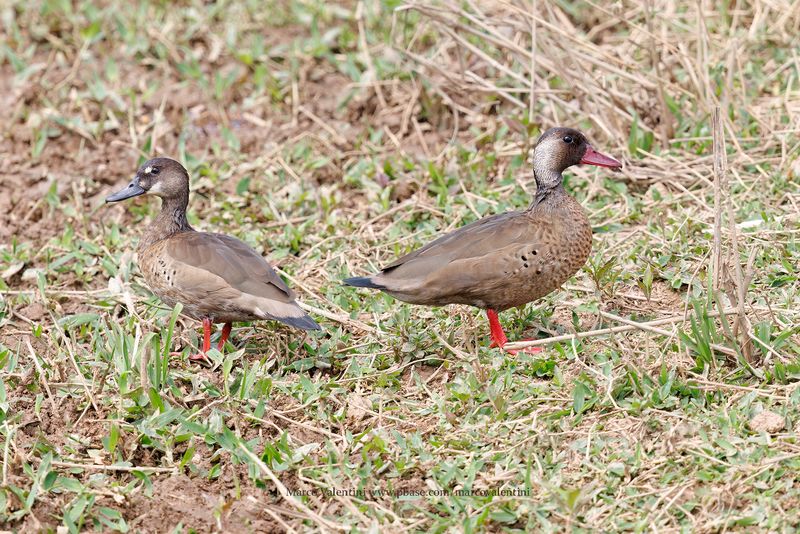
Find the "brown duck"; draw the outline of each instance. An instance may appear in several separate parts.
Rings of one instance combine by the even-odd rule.
[[[589,164],[618,169],[621,163],[594,150],[582,133],[573,129],[558,127],[547,130],[537,141],[533,161],[534,175],[537,186],[536,195],[528,209],[499,214],[481,219],[443,236],[423,247],[400,258],[373,276],[348,278],[343,281],[346,285],[379,289],[400,300],[414,304],[438,306],[449,304],[466,304],[485,309],[489,320],[492,346],[503,347],[508,341],[499,321],[497,312],[520,306],[540,298],[555,290],[585,264],[591,249],[592,235],[590,223],[581,205],[566,192],[562,184],[562,172],[572,165]]]
[[[177,161],[167,158],[155,158],[144,163],[128,186],[107,198],[105,202],[115,202],[146,194],[158,196],[163,200],[161,212],[144,232],[137,249],[140,268],[148,285],[155,294],[170,307],[180,301],[185,315],[202,321],[204,332],[202,352],[189,358],[195,360],[205,360],[205,354],[210,348],[211,327],[214,322],[225,323],[217,347],[221,351],[231,331],[232,321],[275,320],[304,330],[317,330],[321,328],[298,305],[292,292],[264,258],[242,241],[228,235],[195,231],[187,222],[186,213],[189,196],[189,177],[185,168]]]

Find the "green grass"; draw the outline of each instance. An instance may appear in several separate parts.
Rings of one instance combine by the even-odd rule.
[[[0,521],[7,530],[204,531],[327,530],[426,531],[707,531],[730,530],[790,531],[798,522],[800,369],[798,206],[796,27],[800,10],[788,1],[706,13],[698,26],[696,3],[657,2],[650,26],[644,4],[606,7],[555,1],[537,2],[536,105],[528,110],[530,19],[508,6],[481,5],[483,14],[450,2],[408,9],[390,1],[335,5],[317,1],[128,4],[54,1],[12,2],[4,11],[0,53],[4,173],[0,185]],[[344,276],[366,274],[448,230],[490,214],[528,206],[534,187],[527,155],[533,137],[555,123],[581,127],[597,149],[627,162],[619,175],[587,167],[571,169],[566,186],[588,211],[596,235],[590,261],[561,291],[501,317],[512,339],[580,334],[636,322],[634,329],[548,343],[543,354],[508,356],[488,347],[488,324],[474,308],[414,308],[377,293],[340,286]],[[178,157],[192,175],[191,225],[238,236],[278,266],[324,329],[307,335],[274,323],[239,324],[223,354],[212,350],[213,369],[199,368],[186,359],[199,343],[199,326],[167,308],[143,287],[134,256],[136,242],[159,205],[143,200],[106,207],[102,198],[126,183],[140,162],[154,154]],[[730,191],[715,208],[711,113],[721,106]],[[728,259],[719,291],[713,287],[714,218],[722,214],[721,251]],[[746,328],[736,326],[735,262],[743,267]],[[749,421],[765,410],[780,415],[783,428],[760,431]],[[730,202],[739,246],[734,248],[725,208]]]

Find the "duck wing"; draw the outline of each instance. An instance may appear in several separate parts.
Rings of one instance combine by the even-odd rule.
[[[202,294],[211,301],[208,306],[223,309],[235,306],[260,318],[277,320],[300,328],[313,329],[319,328],[296,303],[294,293],[263,257],[242,241],[228,235],[192,231],[174,235],[167,240],[165,251],[175,266],[175,284],[184,295]]]
[[[557,236],[564,232],[557,219],[534,217],[529,212],[515,211],[484,218],[448,234],[390,264],[376,275],[365,279],[356,279],[355,285],[381,289],[401,300],[418,304],[441,305],[453,303],[504,309],[528,298],[533,299],[552,290],[554,280],[551,276],[554,266],[560,270],[560,260],[556,260],[558,244]]]
[[[421,275],[439,266],[457,259],[463,259],[484,255],[497,250],[499,238],[506,242],[518,239],[525,230],[525,226],[518,222],[527,222],[522,211],[514,211],[494,215],[480,219],[442,236],[422,247],[400,258],[383,268],[382,274],[386,275],[402,267],[403,277]],[[520,217],[526,220],[521,221]]]

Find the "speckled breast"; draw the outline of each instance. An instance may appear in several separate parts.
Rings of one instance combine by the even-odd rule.
[[[490,307],[500,310],[522,306],[530,302],[537,300],[558,289],[585,264],[591,251],[592,241],[591,225],[579,204],[574,201],[569,203],[566,214],[561,214],[565,222],[557,225],[558,231],[548,235],[538,243],[520,251],[516,268],[508,274],[508,283],[504,283],[491,298]]]
[[[170,261],[164,253],[164,248],[166,241],[162,240],[138,252],[139,266],[146,283],[150,290],[154,293],[168,306],[172,307],[179,301],[186,306],[185,298],[181,298],[175,282],[178,275],[178,268]]]

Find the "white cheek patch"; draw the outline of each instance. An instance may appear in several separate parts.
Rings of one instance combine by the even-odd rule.
[[[152,167],[147,167],[144,171],[145,174],[150,174],[152,171]]]
[[[149,194],[152,194],[159,195],[163,193],[162,185],[164,185],[160,181],[153,184],[148,191]]]
[[[534,150],[534,162],[538,162],[545,163],[551,159],[552,159],[557,148],[558,143],[561,142],[560,139],[547,138],[536,146]]]

